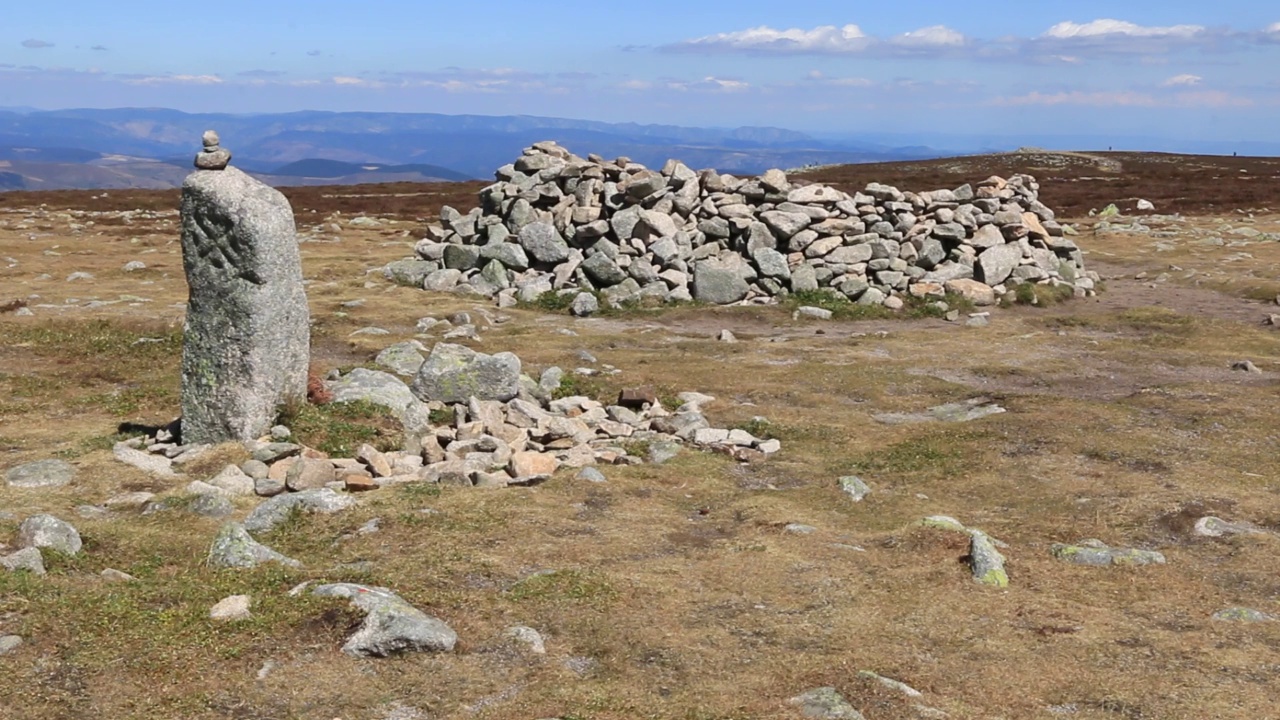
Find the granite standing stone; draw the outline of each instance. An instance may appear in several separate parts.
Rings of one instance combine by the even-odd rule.
[[[264,434],[271,426],[281,405],[305,398],[309,357],[309,320],[292,209],[283,195],[234,168],[195,171],[184,182],[181,207],[183,260],[189,288],[182,366],[182,437],[184,443],[212,443],[249,440]]]

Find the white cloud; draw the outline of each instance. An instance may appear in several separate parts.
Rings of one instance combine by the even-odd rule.
[[[956,47],[963,46],[966,42],[966,37],[961,33],[943,25],[936,25],[923,28],[896,36],[889,41],[894,44],[911,47]]]
[[[1149,26],[1141,26],[1130,22],[1112,19],[1100,19],[1082,24],[1069,21],[1057,23],[1040,37],[1058,39],[1096,38],[1119,35],[1123,36],[1160,38],[1167,37],[1190,38],[1205,32],[1207,28],[1197,25],[1181,25],[1165,27]]]
[[[1196,86],[1202,83],[1203,78],[1199,76],[1191,74],[1181,74],[1166,79],[1161,85],[1161,87],[1187,87]]]
[[[54,47],[54,43],[37,39],[27,39],[21,43],[22,47],[29,49],[41,49]]]
[[[684,41],[668,47],[677,50],[706,51],[745,51],[791,53],[838,53],[857,52],[869,45],[869,39],[859,26],[851,23],[842,27],[822,26],[809,30],[795,28],[780,30],[765,26],[740,31],[716,34]]]
[[[1276,22],[1266,28],[1265,32],[1275,34],[1280,34],[1280,22]]]
[[[713,76],[708,76],[698,81],[666,81],[666,87],[673,90],[682,91],[721,92],[727,93],[744,91],[750,89],[750,84],[740,80],[718,78]]]
[[[139,76],[122,76],[125,83],[139,85],[180,84],[197,85],[212,85],[221,84],[225,81],[217,75],[200,75],[179,74],[175,75]]]

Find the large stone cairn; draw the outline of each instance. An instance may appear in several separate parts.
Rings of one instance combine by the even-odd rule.
[[[193,173],[184,181],[181,204],[183,262],[189,287],[183,351],[181,390],[182,415],[181,432],[184,443],[213,443],[256,438],[269,430],[282,404],[305,400],[309,355],[309,312],[304,290],[292,209],[285,196],[227,164],[231,153],[221,148],[216,133],[207,132]]]
[[[395,281],[439,291],[472,292],[509,302],[534,299],[546,291],[599,291],[612,303],[652,298],[664,301],[695,300],[716,304],[763,301],[790,292],[827,288],[859,303],[900,307],[904,294],[936,299],[954,291],[985,305],[1020,283],[1071,285],[1078,296],[1092,293],[1098,276],[1084,271],[1082,253],[1038,197],[1039,186],[1032,176],[992,177],[975,185],[913,194],[874,182],[853,196],[824,185],[790,181],[782,170],[770,170],[758,178],[741,179],[711,170],[695,171],[672,159],[658,173],[621,157],[610,162],[592,154],[586,160],[549,141],[528,147],[520,158],[496,171],[497,182],[480,191],[480,205],[465,215],[448,206],[415,249],[417,257],[389,264],[384,273]]]

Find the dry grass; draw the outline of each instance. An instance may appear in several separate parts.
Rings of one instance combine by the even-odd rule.
[[[813,686],[834,685],[872,720],[918,718],[910,700],[857,675],[864,668],[910,683],[953,718],[1042,718],[1051,706],[1072,706],[1075,718],[1262,718],[1274,714],[1274,673],[1280,665],[1280,623],[1245,625],[1210,621],[1212,612],[1241,604],[1280,615],[1280,541],[1269,537],[1215,540],[1192,537],[1188,528],[1204,512],[1280,530],[1275,453],[1280,336],[1256,324],[1261,305],[1190,285],[1153,288],[1119,277],[1100,300],[995,310],[990,328],[972,329],[927,317],[793,324],[786,308],[688,308],[580,320],[527,308],[502,311],[510,321],[480,330],[482,351],[513,350],[533,369],[581,366],[580,349],[623,372],[591,380],[594,394],[650,383],[664,396],[695,389],[720,398],[707,411],[718,426],[748,426],[782,439],[784,451],[768,463],[741,466],[717,455],[686,452],[668,465],[604,468],[610,482],[593,486],[564,472],[541,486],[494,491],[408,486],[365,494],[357,508],[337,516],[296,518],[265,541],[304,563],[305,570],[212,571],[201,562],[218,524],[180,511],[81,519],[74,509],[136,488],[180,499],[182,486],[237,458],[231,449],[180,480],[158,481],[113,462],[107,451],[121,423],[159,424],[176,415],[182,284],[179,258],[159,243],[170,277],[111,274],[139,252],[138,244],[57,231],[39,241],[0,227],[0,254],[20,259],[0,280],[33,300],[34,317],[0,317],[0,468],[57,454],[79,466],[77,482],[55,491],[0,490],[0,542],[10,542],[21,517],[49,511],[77,524],[87,548],[78,558],[52,558],[48,577],[0,574],[0,634],[19,633],[27,642],[2,662],[0,718],[386,718],[399,703],[434,718],[790,718],[785,699]],[[316,370],[369,363],[379,348],[413,336],[416,318],[478,308],[474,302],[394,286],[364,271],[405,255],[410,238],[365,231],[302,247],[316,332]],[[452,655],[357,661],[337,651],[359,617],[340,603],[286,596],[302,580],[350,580],[388,586],[457,629],[462,644]],[[947,513],[1008,543],[1009,590],[986,590],[968,577],[965,537],[917,527],[920,517]],[[1164,551],[1170,564],[1151,568],[1078,568],[1051,559],[1050,545],[1088,538]],[[981,396],[993,397],[1010,411],[966,425],[883,425],[871,417]],[[93,294],[149,296],[151,303],[85,307],[89,295],[60,278],[86,267],[101,279]],[[252,595],[254,620],[225,626],[206,619],[209,607],[232,593]],[[529,625],[546,635],[548,655],[532,657],[502,638],[505,627]],[[856,473],[875,489],[863,503],[848,502],[834,483]],[[1129,252],[1121,239],[1085,237],[1089,251]],[[97,576],[107,566],[135,575],[137,583],[108,584]],[[1230,362],[1248,357],[1266,372],[1261,376],[1230,371]],[[368,324],[391,330],[387,336],[349,336]],[[740,336],[736,345],[711,340],[722,326]],[[818,528],[811,536],[783,532],[796,521]],[[383,529],[368,536],[352,532],[375,517]]]

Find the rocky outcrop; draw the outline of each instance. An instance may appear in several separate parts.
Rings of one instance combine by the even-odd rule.
[[[954,281],[968,280],[964,294],[991,299],[1024,282],[1072,286],[1079,295],[1091,293],[1098,276],[1084,271],[1082,253],[1038,197],[1039,186],[1032,176],[992,177],[973,185],[913,194],[874,182],[855,194],[789,177],[779,169],[746,180],[708,170],[695,171],[672,159],[658,172],[625,159],[580,158],[552,142],[527,147],[519,160],[496,171],[497,182],[480,191],[479,206],[465,214],[447,206],[416,248],[415,275],[403,273],[404,260],[387,267],[386,277],[433,290],[451,290],[498,297],[502,301],[531,300],[546,292],[598,291],[612,304],[649,298],[664,301],[694,300],[714,304],[760,301],[795,291],[826,289],[862,303],[901,307],[896,297],[942,298]]]

